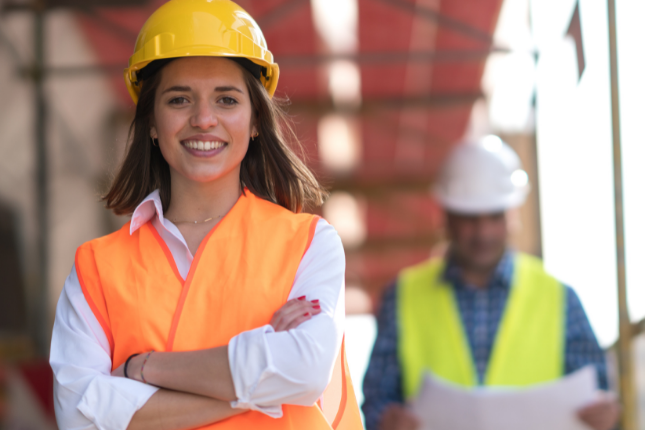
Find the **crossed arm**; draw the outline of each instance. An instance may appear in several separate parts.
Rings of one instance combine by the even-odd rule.
[[[226,377],[233,379],[236,393],[232,409],[228,401],[208,396],[218,396],[210,391],[205,395],[176,391],[183,388],[154,377],[155,368],[164,364],[154,352],[144,371],[146,379],[164,388],[144,384],[135,380],[112,376],[111,349],[104,332],[85,300],[74,267],[65,283],[58,305],[52,340],[50,363],[54,372],[55,407],[59,428],[68,430],[148,428],[182,428],[174,421],[185,413],[195,420],[183,428],[193,427],[252,409],[276,418],[282,416],[282,404],[309,406],[316,401],[328,383],[335,360],[341,345],[344,322],[344,274],[345,264],[342,244],[332,226],[320,221],[310,248],[301,261],[289,299],[306,295],[307,300],[318,299],[322,313],[290,330],[267,325],[235,336],[228,344],[228,353],[219,357],[230,357]],[[128,376],[137,377],[140,369],[136,358],[130,361]],[[203,376],[208,370],[194,370],[199,383],[203,383]],[[175,378],[174,371],[166,372],[160,368],[164,378]],[[223,386],[218,379],[215,387],[210,387],[220,393]],[[213,415],[199,417],[202,409],[207,409]],[[178,362],[170,365],[175,371],[182,365]],[[164,427],[159,426],[159,417],[163,418]],[[214,367],[223,363],[207,363]],[[194,388],[182,387],[189,391]]]
[[[341,340],[344,315],[344,295],[339,287],[334,294],[318,287],[320,279],[312,286],[305,285],[303,279],[297,292],[311,299],[320,297],[321,310],[313,309],[318,303],[307,302],[293,307],[299,311],[290,316],[288,312],[277,313],[271,324],[236,336],[227,346],[202,351],[170,353],[153,353],[144,370],[145,377],[152,385],[138,383],[143,355],[131,359],[127,373],[132,379],[122,378],[122,367],[111,374],[110,347],[100,325],[87,304],[76,278],[76,272],[72,270],[59,301],[53,336],[50,362],[55,374],[55,407],[59,427],[69,430],[98,428],[114,430],[155,428],[172,429],[192,428],[219,421],[253,408],[273,417],[282,416],[281,404],[310,405],[317,400],[328,381]],[[310,307],[312,316],[305,317],[299,306]]]
[[[142,382],[143,376],[149,384],[161,387],[140,410],[135,413],[127,430],[142,430],[153,429],[178,430],[197,427],[226,419],[248,410],[231,407],[230,402],[237,399],[229,361],[228,346],[188,352],[159,352],[151,354],[146,361],[147,354],[140,354],[128,362],[128,377]],[[315,302],[294,299],[289,301],[275,313],[270,324],[276,332],[286,331],[296,327],[320,313],[320,306]],[[112,376],[124,377],[124,363],[112,372]]]

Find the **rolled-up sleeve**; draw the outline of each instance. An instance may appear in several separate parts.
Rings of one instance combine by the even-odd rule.
[[[305,296],[307,300],[319,300],[322,312],[294,329],[276,333],[270,325],[242,333],[229,341],[229,359],[237,400],[231,403],[233,407],[257,410],[275,418],[282,417],[282,404],[312,406],[320,397],[331,379],[333,367],[341,345],[344,327],[345,310],[344,295],[345,259],[342,244],[334,228],[325,221],[319,220],[313,240],[299,266],[289,299]]]
[[[140,409],[159,388],[128,379],[111,376],[112,363],[109,344],[101,326],[92,312],[82,292],[74,266],[67,279],[58,303],[51,344],[50,363],[54,373],[54,396],[56,416],[59,428],[68,430],[83,429],[118,430],[126,429],[136,411]]]

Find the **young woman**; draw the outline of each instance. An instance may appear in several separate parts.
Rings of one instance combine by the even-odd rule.
[[[362,429],[342,346],[344,314],[344,253],[334,229],[321,218],[300,212],[304,206],[321,204],[325,193],[309,171],[287,146],[281,112],[271,97],[277,85],[278,68],[255,21],[243,10],[228,0],[170,0],[151,16],[140,33],[125,79],[137,108],[126,158],[104,200],[116,214],[132,214],[132,220],[116,233],[86,243],[80,247],[58,304],[50,361],[55,374],[55,405],[60,429],[180,429],[203,428],[232,429]]]

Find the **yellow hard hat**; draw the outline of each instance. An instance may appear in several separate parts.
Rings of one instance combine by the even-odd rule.
[[[141,88],[136,73],[155,60],[197,56],[212,56],[238,58],[245,58],[264,68],[260,78],[270,97],[275,93],[279,76],[279,67],[275,62],[260,28],[253,18],[241,7],[229,0],[170,0],[152,14],[142,28],[136,42],[134,53],[129,60],[129,66],[124,72],[126,86],[136,105]]]

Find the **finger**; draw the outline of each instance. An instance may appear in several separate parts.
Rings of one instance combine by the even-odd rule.
[[[285,331],[293,329],[298,327],[298,326],[306,321],[310,320],[312,317],[311,313],[307,312],[307,313],[303,314],[299,317],[296,318],[286,325],[285,330],[284,328]]]
[[[303,314],[307,312],[314,314],[320,313],[320,305],[314,305],[310,302],[306,301],[302,301],[292,306],[288,309],[285,309],[281,312],[280,317],[283,321],[288,320],[289,322],[293,320]]]
[[[304,299],[305,296],[298,297],[300,298],[290,300],[277,311],[274,315],[279,315],[293,311],[295,309],[303,309],[308,306],[319,306],[317,299],[313,301],[308,301]]]
[[[579,414],[579,419],[593,429],[602,430],[608,429],[612,428],[617,421],[618,415],[615,411],[610,408],[602,411],[588,411],[584,413]]]
[[[403,414],[403,420],[405,423],[406,428],[412,429],[416,429],[419,425],[420,423],[418,419],[414,413],[407,409],[404,409]]]
[[[300,300],[306,296],[302,296],[299,298],[290,300],[274,313],[270,322],[272,326],[276,327],[276,325],[280,325],[285,313],[291,312],[294,308],[296,309],[301,307],[303,302],[304,301]]]
[[[602,416],[606,414],[611,413],[614,408],[613,405],[605,403],[599,403],[591,405],[584,408],[579,411],[579,415],[587,417]]]
[[[288,301],[283,305],[283,306],[276,311],[276,313],[287,311],[294,308],[298,306],[302,303],[306,301],[298,299],[293,299]]]
[[[295,319],[307,312],[311,313],[312,316],[321,313],[321,306],[318,304],[320,300],[315,300],[309,301],[305,300],[305,296],[302,296],[295,299],[290,300],[277,311],[273,314],[270,324],[274,329],[276,331],[284,331],[293,321]]]
[[[289,320],[285,317],[283,313],[280,313],[275,315],[271,322],[272,327],[273,327],[275,332],[283,331],[288,323]]]
[[[297,327],[304,322],[303,317],[307,320],[316,315],[320,313],[320,309],[313,309],[313,306],[309,305],[310,306],[303,306],[302,308],[294,309],[284,314],[281,318],[281,329],[286,330],[292,329]]]

